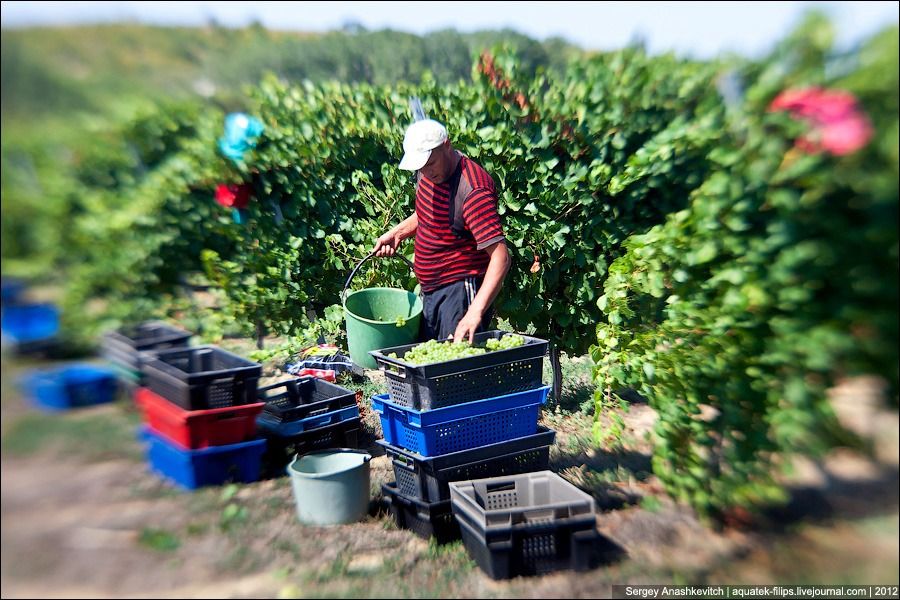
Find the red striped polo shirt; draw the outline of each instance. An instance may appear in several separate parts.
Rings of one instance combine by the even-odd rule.
[[[485,275],[490,257],[484,250],[488,246],[505,239],[497,209],[497,198],[493,180],[482,167],[466,157],[462,157],[462,177],[466,178],[473,190],[466,199],[463,208],[463,216],[466,228],[475,239],[458,239],[450,228],[449,207],[449,183],[437,184],[422,175],[417,189],[415,209],[418,217],[418,225],[415,237],[415,273],[425,293],[468,277]]]

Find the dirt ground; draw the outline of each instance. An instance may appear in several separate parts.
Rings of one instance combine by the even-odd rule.
[[[877,402],[877,381],[852,380],[835,390],[834,403],[846,423],[871,439],[871,454],[838,450],[820,464],[800,464],[792,480],[793,501],[753,528],[715,530],[700,523],[689,510],[668,502],[650,473],[649,445],[645,437],[656,417],[648,406],[636,403],[626,415],[628,446],[614,455],[587,445],[591,417],[579,411],[546,409],[542,423],[559,431],[550,466],[594,495],[599,507],[598,528],[605,537],[595,570],[494,582],[480,572],[459,541],[441,547],[396,527],[379,503],[380,485],[394,479],[390,464],[374,441],[380,434],[376,417],[365,414],[366,442],[372,455],[372,509],[364,522],[329,528],[306,527],[297,522],[290,483],[285,477],[250,484],[181,492],[147,471],[136,436],[139,417],[128,401],[51,416],[31,409],[14,385],[28,363],[4,357],[2,391],[2,594],[3,598],[108,597],[182,598],[319,597],[470,597],[584,598],[609,596],[612,583],[836,583],[897,584],[898,576],[898,417]]]

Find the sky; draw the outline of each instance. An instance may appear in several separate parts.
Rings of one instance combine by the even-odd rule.
[[[821,2],[803,1],[769,2],[361,2],[357,1],[336,2],[111,2],[2,2],[2,27],[130,21],[167,25],[202,25],[214,18],[220,25],[238,27],[257,21],[272,29],[307,31],[328,31],[353,21],[369,29],[391,28],[421,35],[444,27],[465,31],[509,27],[540,40],[559,35],[587,49],[611,50],[642,38],[651,52],[674,51],[683,55],[705,58],[729,51],[755,57],[767,51],[773,43],[788,33],[807,9],[819,7],[832,16],[838,32],[838,47],[847,47],[884,26],[898,21],[899,2]]]

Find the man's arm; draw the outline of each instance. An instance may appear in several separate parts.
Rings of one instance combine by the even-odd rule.
[[[404,240],[415,235],[418,224],[418,219],[415,211],[412,215],[380,237],[378,239],[373,250],[376,256],[391,256],[395,254],[398,246]]]
[[[499,241],[485,248],[484,251],[490,255],[490,261],[483,282],[467,312],[457,326],[454,336],[454,343],[468,337],[468,342],[473,343],[475,332],[480,325],[484,314],[494,301],[500,290],[504,279],[511,265],[511,259],[505,241]]]

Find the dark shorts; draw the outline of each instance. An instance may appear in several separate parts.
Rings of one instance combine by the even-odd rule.
[[[435,339],[443,340],[453,335],[459,322],[466,313],[484,279],[472,277],[449,284],[434,291],[423,295],[424,307],[420,330],[420,341]],[[479,327],[478,332],[488,330],[493,314],[492,305],[486,312]]]

